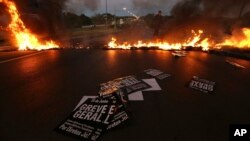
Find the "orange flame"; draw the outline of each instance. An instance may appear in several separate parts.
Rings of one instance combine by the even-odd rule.
[[[0,2],[3,2],[6,6],[11,18],[11,21],[9,25],[8,24],[8,29],[12,34],[14,37],[15,44],[19,47],[19,50],[42,50],[54,48],[59,48],[59,46],[53,41],[52,40],[48,41],[40,41],[36,35],[32,33],[31,32],[29,29],[27,29],[20,17],[20,15],[15,3],[13,1],[7,0],[0,0]]]
[[[145,43],[141,41],[139,41],[136,43],[132,44],[125,42],[121,44],[118,44],[116,38],[112,38],[112,42],[111,40],[108,45],[110,49],[130,49],[133,47],[137,48],[148,47],[148,48],[153,47],[159,47],[160,49],[167,50],[180,50],[184,47],[190,46],[195,47],[202,47],[203,50],[206,51],[208,50],[210,45],[209,40],[209,38],[202,39],[201,37],[203,33],[203,31],[201,30],[196,31],[192,30],[191,33],[192,33],[192,37],[191,37],[184,42],[182,43],[177,43],[173,44],[168,42],[169,41],[165,41],[147,42]]]
[[[191,37],[184,42],[178,43],[173,44],[168,42],[167,40],[159,42],[160,41],[153,42],[149,42],[143,43],[145,42],[139,41],[136,43],[132,44],[127,42],[121,43],[122,44],[117,43],[117,39],[113,38],[112,37],[112,41],[110,41],[108,45],[110,49],[130,49],[133,47],[139,48],[144,47],[149,47],[147,48],[154,47],[159,47],[160,49],[167,50],[180,50],[186,47],[186,46],[195,47],[201,47],[203,51],[207,51],[211,49],[216,49],[214,48],[220,49],[225,46],[237,48],[241,48],[250,49],[250,28],[242,28],[236,32],[234,31],[232,36],[224,38],[223,42],[217,43],[208,37],[204,38],[204,35],[202,39],[203,31],[203,30],[194,31],[193,29],[191,32]]]
[[[233,33],[233,36],[230,37],[225,39],[226,40],[222,43],[218,45],[223,46],[235,46],[241,48],[249,48],[250,46],[250,29],[248,28],[244,28],[240,30],[240,33],[236,34]]]

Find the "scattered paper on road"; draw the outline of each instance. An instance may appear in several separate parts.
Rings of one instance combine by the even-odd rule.
[[[146,83],[141,80],[137,79],[136,76],[131,75],[129,76],[118,78],[114,80],[104,83],[100,84],[101,87],[100,88],[99,95],[104,98],[107,97],[111,96],[116,92],[119,90],[123,90],[124,93],[127,94],[134,92],[143,90],[151,87]]]
[[[159,84],[156,79],[163,79],[172,76],[157,70],[149,70],[148,74],[152,75],[156,78],[146,79],[138,79],[134,76],[131,76],[120,78],[101,84],[101,89],[99,92],[99,96],[83,96],[73,111],[55,130],[56,131],[63,134],[85,140],[92,140],[94,141],[99,139],[103,133],[117,127],[117,126],[121,125],[130,119],[129,115],[129,111],[127,103],[129,101],[144,101],[143,91],[158,91],[162,90]]]

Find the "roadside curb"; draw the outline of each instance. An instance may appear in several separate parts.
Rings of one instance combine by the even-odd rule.
[[[17,48],[10,46],[0,46],[0,52],[5,52],[12,51],[16,51],[17,49]]]

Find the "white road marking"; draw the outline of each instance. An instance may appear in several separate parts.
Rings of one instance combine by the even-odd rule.
[[[246,69],[247,68],[237,63],[227,60],[226,61],[226,62],[234,66],[242,69]]]
[[[0,62],[0,64],[6,63],[18,60],[23,59],[29,57],[34,56],[38,54],[44,53],[44,51],[40,51],[40,52],[27,55],[26,55],[19,57],[6,60]]]

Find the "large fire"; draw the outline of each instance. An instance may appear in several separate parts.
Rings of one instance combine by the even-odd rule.
[[[108,43],[108,47],[111,49],[123,49],[140,48],[144,47],[145,48],[158,47],[159,49],[166,50],[178,50],[185,49],[185,47],[201,47],[203,51],[207,51],[211,49],[212,48],[220,48],[224,46],[227,46],[241,48],[250,48],[250,29],[246,28],[244,28],[239,31],[239,34],[234,34],[230,37],[226,37],[221,43],[216,43],[208,37],[204,38],[204,34],[203,36],[204,31],[202,30],[197,30],[199,31],[192,30],[190,36],[186,41],[178,43],[170,43],[166,40],[158,40],[151,42],[147,42],[139,41],[135,43],[126,42],[120,43],[118,43],[117,39],[113,37],[112,39],[113,40]]]
[[[58,44],[51,40],[50,41],[46,41],[38,40],[40,39],[27,28],[22,20],[21,21],[20,15],[15,3],[13,1],[9,0],[0,0],[0,2],[4,3],[7,7],[8,12],[11,18],[11,21],[9,25],[7,30],[11,32],[11,33],[14,38],[14,42],[19,48],[19,50],[42,50],[54,48],[58,48],[59,47]]]

